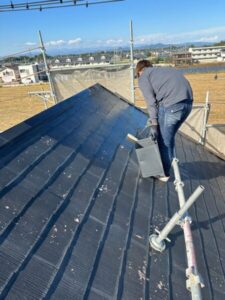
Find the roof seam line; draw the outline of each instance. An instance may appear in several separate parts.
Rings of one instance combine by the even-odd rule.
[[[74,189],[75,189],[78,183],[76,182],[73,189],[70,191],[71,195],[68,194],[66,198],[61,205],[57,209],[52,216],[49,221],[45,228],[43,229],[42,236],[35,244],[32,249],[23,262],[19,268],[13,274],[4,288],[1,294],[1,296],[5,297],[10,289],[10,288],[15,281],[19,274],[21,270],[23,270],[25,267],[29,262],[31,258],[40,246],[45,237],[48,233],[52,227],[51,224],[55,223],[55,219],[58,219],[60,215],[70,201],[69,199],[72,194],[73,190]],[[76,150],[75,153],[72,153],[67,161],[70,159],[72,155],[76,156],[78,150]],[[91,161],[85,170],[84,170],[82,174],[84,174],[88,168],[91,163]],[[91,132],[87,138],[87,139],[91,137],[92,137],[92,133],[93,132]],[[80,176],[78,180],[82,178],[83,175],[81,175]],[[92,127],[92,131],[96,129]],[[100,119],[98,124],[99,124],[101,120]],[[39,191],[42,193],[43,190]],[[82,146],[81,144],[78,148]],[[61,211],[59,215],[59,210]],[[102,146],[105,143],[103,142]],[[103,124],[101,124],[100,129],[102,125]],[[96,152],[98,153],[100,150]],[[33,199],[32,204],[34,201]]]
[[[140,171],[139,169],[136,181],[135,194],[131,210],[129,218],[130,219],[129,226],[126,238],[125,247],[122,254],[122,257],[120,269],[120,273],[118,277],[117,290],[116,295],[116,299],[118,300],[122,299],[124,284],[124,280],[123,276],[126,270],[127,254],[129,248],[131,244],[133,228],[135,215],[135,210],[137,206],[138,200],[137,193],[138,195],[138,184],[140,175]]]

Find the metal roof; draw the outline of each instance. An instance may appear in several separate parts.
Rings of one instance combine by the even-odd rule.
[[[16,126],[0,135],[0,260],[0,299],[7,299],[135,299],[189,299],[190,295],[185,286],[185,277],[186,261],[183,236],[181,228],[177,226],[170,235],[172,242],[164,253],[160,254],[148,248],[148,237],[155,227],[161,228],[179,207],[172,178],[166,185],[151,178],[141,179],[133,145],[126,141],[127,133],[135,134],[138,128],[142,128],[146,121],[146,115],[100,85],[96,85]],[[202,184],[207,189],[190,211],[193,221],[192,225],[199,270],[205,281],[203,292],[203,299],[224,299],[225,243],[225,162],[211,154],[201,146],[195,144],[179,134],[177,140],[177,153],[181,163],[181,174],[185,183],[185,192],[190,195],[197,185]]]

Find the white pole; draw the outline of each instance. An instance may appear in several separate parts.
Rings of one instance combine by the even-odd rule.
[[[210,109],[209,100],[209,91],[207,91],[206,96],[206,98],[204,110],[204,114],[203,125],[200,141],[200,142],[203,146],[205,143],[207,128],[207,123]]]
[[[42,53],[45,66],[46,72],[48,79],[50,87],[51,93],[51,95],[56,105],[57,101],[56,96],[54,91],[54,87],[51,77],[49,68],[47,63],[46,54],[46,49],[45,49],[42,37],[41,31],[39,31],[40,48],[41,48]]]
[[[133,33],[133,28],[132,19],[130,22],[130,65],[130,81],[131,87],[130,85],[131,93],[131,100],[134,105],[135,103],[135,97],[134,76],[134,61],[133,48],[134,44]]]
[[[202,186],[198,186],[196,189],[188,199],[178,212],[176,212],[170,220],[159,234],[157,238],[157,242],[159,242],[159,243],[167,238],[168,235],[171,231],[176,225],[177,223],[183,216],[192,205],[198,198],[204,190],[204,187]]]
[[[176,187],[176,191],[177,191],[179,197],[178,198],[180,207],[182,207],[186,202],[184,193],[183,188],[184,184],[181,179],[180,173],[178,165],[179,160],[176,158],[174,158],[172,162],[172,166],[174,171],[175,178],[175,182],[174,183]]]
[[[201,291],[201,287],[204,287],[204,284],[198,271],[194,243],[191,230],[191,219],[188,215],[188,213],[186,210],[186,217],[183,218],[183,223],[181,224],[182,230],[183,228],[186,250],[188,268],[186,270],[187,281],[186,282],[187,289],[191,291],[192,296],[192,300],[202,300]],[[178,196],[180,207],[183,207],[187,203],[185,199],[183,188],[184,184],[181,180],[181,178],[178,164],[179,160],[176,158],[174,158],[172,164],[174,170],[175,180],[174,184],[175,184]]]

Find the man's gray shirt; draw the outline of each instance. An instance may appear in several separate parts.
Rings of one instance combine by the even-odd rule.
[[[184,100],[188,99],[193,100],[193,95],[192,90],[190,85],[186,78],[180,72],[174,68],[170,67],[146,67],[143,71],[139,79],[139,86],[146,101],[151,121],[152,120],[157,118],[157,109],[159,102],[166,107]]]

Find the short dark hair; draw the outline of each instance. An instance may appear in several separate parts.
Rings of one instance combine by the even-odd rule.
[[[148,67],[152,67],[152,63],[148,60],[142,60],[138,62],[136,66],[136,73],[139,78],[139,72],[141,72],[144,68]]]

